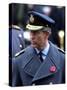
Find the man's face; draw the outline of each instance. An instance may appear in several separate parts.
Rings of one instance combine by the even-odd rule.
[[[41,48],[45,46],[48,39],[48,33],[47,32],[39,31],[30,31],[30,35],[31,45],[35,48],[41,49]]]

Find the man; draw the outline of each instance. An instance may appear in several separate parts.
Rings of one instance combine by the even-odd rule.
[[[12,78],[11,72],[12,70],[12,58],[14,58],[15,54],[19,52],[20,51],[25,48],[25,44],[24,40],[23,31],[20,27],[16,25],[13,25],[9,27],[9,83],[11,86]]]
[[[25,48],[25,44],[24,40],[23,31],[20,27],[16,25],[13,25],[9,27],[9,55],[10,57],[14,57],[16,53],[17,53],[23,49]]]
[[[12,86],[21,86],[38,85],[54,84],[58,84],[65,83],[65,71],[64,66],[65,68],[64,57],[64,52],[62,51],[48,40],[49,37],[51,33],[51,27],[55,22],[54,20],[49,17],[45,15],[43,15],[37,12],[31,11],[27,14],[29,15],[29,20],[27,25],[26,26],[26,27],[30,33],[31,45],[23,50],[16,54],[14,59],[15,59],[17,60],[13,60],[12,75]]]

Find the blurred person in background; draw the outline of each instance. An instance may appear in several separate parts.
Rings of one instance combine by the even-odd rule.
[[[17,53],[25,48],[25,43],[23,34],[24,32],[22,31],[24,30],[19,27],[20,26],[15,25],[13,25],[9,27],[9,83],[11,86],[12,76],[11,72],[12,70],[12,58],[14,58],[16,53]]]
[[[25,46],[25,45],[23,33],[25,33],[22,31],[24,30],[19,27],[20,26],[15,25],[11,25],[13,26],[9,27],[9,55],[10,57],[14,57],[16,53],[17,53],[26,47]]]

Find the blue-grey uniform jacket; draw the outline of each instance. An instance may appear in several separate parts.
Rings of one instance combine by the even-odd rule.
[[[9,30],[9,54],[10,58],[14,57],[16,53],[17,53],[23,49],[25,48],[25,44],[23,34],[23,29],[20,28],[18,29],[14,27],[10,27]]]
[[[50,46],[48,54],[46,57],[46,59],[42,62],[41,62],[34,49],[32,46],[27,47],[21,54],[20,52],[18,56],[17,54],[17,57],[13,58],[16,59],[12,61],[12,86],[24,86],[35,85],[39,85],[54,84],[60,84],[65,83],[65,63],[64,52],[63,52],[58,48],[50,42]]]

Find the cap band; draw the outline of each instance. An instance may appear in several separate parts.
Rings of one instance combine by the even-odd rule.
[[[48,27],[44,26],[46,27],[42,26],[36,26],[28,24],[27,23],[26,27],[28,30],[33,31],[37,31],[42,29],[42,31],[44,31],[51,32],[51,28],[47,26]]]
[[[36,26],[28,24],[27,23],[26,28],[29,30],[39,30],[45,27],[43,26]]]

